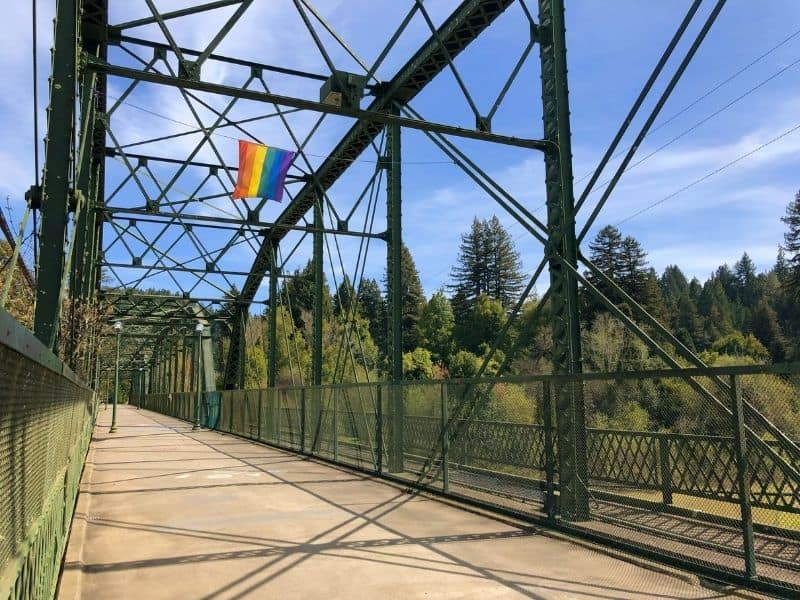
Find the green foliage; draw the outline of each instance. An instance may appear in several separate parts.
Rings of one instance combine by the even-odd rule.
[[[285,306],[279,305],[276,318],[277,328],[276,336],[278,379],[278,384],[297,384],[303,381],[310,381],[311,352],[309,345],[302,333],[297,329],[289,311]]]
[[[590,330],[584,333],[584,354],[586,366],[594,370],[604,372],[642,369],[646,368],[649,354],[645,345],[637,338],[620,321],[603,312],[595,320]]]
[[[411,352],[403,353],[403,370],[405,379],[414,380],[419,380],[432,379],[434,367],[431,354],[426,348],[416,348]]]
[[[345,273],[344,277],[332,299],[333,311],[334,315],[338,316],[342,314],[348,314],[351,312],[353,305],[356,300],[356,294],[349,277]]]
[[[418,335],[421,346],[429,350],[434,362],[448,364],[451,356],[455,349],[455,341],[454,337],[455,321],[454,314],[450,302],[442,291],[438,291],[431,298],[422,310],[418,324]]]
[[[481,346],[485,344],[491,344],[494,340],[506,321],[505,311],[500,301],[491,299],[483,293],[476,300],[473,307],[460,325],[456,327],[456,336],[460,346],[471,352],[476,353],[481,351]]]
[[[313,312],[314,294],[314,265],[310,259],[303,270],[296,270],[285,282],[280,296],[284,299],[288,297],[291,304],[291,314],[297,328],[302,329],[311,326],[311,316]],[[330,318],[332,311],[332,303],[326,277],[323,272],[323,313],[326,318]]]
[[[412,256],[408,248],[403,244],[401,251],[402,304],[401,311],[403,338],[403,352],[410,351],[419,345],[417,324],[423,307],[425,303],[425,297],[422,289],[418,272]]]
[[[258,346],[248,346],[246,349],[245,374],[245,389],[257,389],[266,387],[267,382],[266,363],[266,358],[263,349]]]
[[[370,335],[367,321],[357,314],[346,320],[333,319],[323,322],[323,382],[365,382],[367,378],[376,379],[376,371],[378,364],[378,349]]]
[[[770,357],[769,352],[762,343],[751,334],[744,335],[739,332],[735,332],[719,339],[712,344],[711,349],[717,353],[740,357],[750,357],[758,361],[768,361]]]
[[[451,359],[449,371],[451,377],[456,378],[467,378],[474,377],[477,373],[482,363],[482,359],[473,353],[465,350],[459,350]]]
[[[499,383],[492,388],[492,398],[486,409],[485,419],[515,423],[524,423],[531,424],[536,422],[537,408],[531,396],[528,395],[524,387],[520,385]]]
[[[381,293],[379,283],[374,279],[367,278],[362,280],[357,295],[361,315],[368,321],[370,334],[380,351],[385,351],[386,345],[386,303]]]

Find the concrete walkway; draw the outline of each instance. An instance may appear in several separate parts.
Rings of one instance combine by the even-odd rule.
[[[518,598],[724,598],[731,594],[707,589],[666,569],[657,570],[532,530],[524,529],[423,496],[406,494],[402,490],[364,476],[230,436],[207,431],[193,433],[189,424],[154,413],[123,406],[118,413],[119,432],[108,434],[111,411],[102,409],[88,458],[59,593],[61,599],[258,598],[297,599]]]

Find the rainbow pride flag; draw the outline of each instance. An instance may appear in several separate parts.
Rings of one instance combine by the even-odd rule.
[[[297,153],[250,142],[239,139],[239,168],[237,182],[232,197],[233,199],[258,197],[275,200],[281,202],[286,174],[294,158]]]

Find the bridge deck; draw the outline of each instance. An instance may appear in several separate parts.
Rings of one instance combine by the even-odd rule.
[[[355,598],[716,598],[728,595],[710,591],[678,573],[628,561],[530,529],[521,528],[420,495],[410,495],[383,482],[234,437],[207,431],[193,432],[187,423],[152,412],[121,406],[118,433],[108,434],[111,410],[101,410],[85,471],[58,598]]]

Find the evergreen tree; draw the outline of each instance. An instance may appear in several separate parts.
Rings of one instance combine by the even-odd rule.
[[[423,307],[425,303],[425,299],[416,265],[408,248],[403,244],[401,251],[402,306],[401,311],[403,337],[403,352],[410,352],[419,345],[417,324]],[[387,313],[387,324],[389,318]]]
[[[787,207],[785,216],[781,220],[787,225],[787,230],[784,234],[784,244],[782,248],[788,255],[788,264],[787,275],[785,281],[785,285],[792,295],[796,297],[800,296],[800,192],[798,192]]]
[[[752,308],[755,302],[756,276],[756,269],[754,264],[747,253],[745,252],[740,260],[734,266],[734,274],[736,282],[736,297],[744,307]]]
[[[767,349],[774,362],[781,362],[787,359],[787,349],[785,340],[779,324],[775,310],[771,308],[764,297],[759,302],[752,315],[750,328],[753,334]]]
[[[382,295],[378,282],[374,279],[367,278],[362,280],[361,285],[357,294],[358,303],[363,317],[367,320],[370,333],[378,348],[385,353],[386,329],[386,303]]]
[[[314,272],[313,263],[309,260],[303,270],[297,270],[285,281],[281,296],[285,300],[288,291],[288,300],[291,305],[291,312],[296,328],[303,329],[311,326],[311,317],[313,313],[314,295]],[[323,272],[323,316],[328,319],[332,313],[332,304],[327,279]]]
[[[499,301],[504,308],[508,308],[514,304],[524,287],[524,278],[521,273],[522,265],[519,252],[515,248],[512,238],[495,215],[486,224],[487,229],[489,260],[489,288],[486,293],[492,298]]]
[[[773,270],[782,285],[787,279],[790,272],[790,267],[785,255],[783,247],[779,247],[775,265]]]
[[[709,346],[715,340],[734,332],[733,315],[730,300],[725,291],[720,280],[713,276],[704,284],[698,303],[698,309],[703,319],[703,335],[700,346],[704,348]]]
[[[512,305],[523,288],[524,279],[521,273],[521,262],[519,253],[514,246],[512,239],[496,216],[488,220],[474,219],[470,231],[462,236],[457,263],[450,273],[454,282],[449,288],[454,294],[453,308],[459,318],[465,317],[481,293],[498,301],[507,308]]]
[[[669,313],[667,309],[655,270],[651,268],[646,273],[639,301],[649,313],[661,323],[666,325],[669,321]]]
[[[615,227],[608,225],[599,231],[596,235],[593,241],[589,243],[590,257],[593,264],[609,277],[618,281],[623,271],[622,253],[623,247],[623,239],[619,230]]]
[[[728,298],[733,301],[737,299],[738,285],[735,277],[729,266],[726,263],[718,268],[714,275],[715,278],[719,280]]]
[[[635,238],[628,236],[622,242],[619,254],[619,284],[628,295],[641,302],[648,275],[646,254],[640,244]]]
[[[352,284],[348,275],[345,275],[332,299],[333,311],[336,316],[343,314],[347,315],[351,314],[356,295]]]
[[[623,271],[622,251],[623,245],[623,239],[618,229],[609,225],[598,231],[593,241],[589,243],[590,259],[593,264],[608,277],[619,284]],[[583,295],[583,313],[587,321],[592,322],[594,317],[604,307],[592,292],[586,291]],[[586,277],[601,293],[613,300],[616,296],[610,288],[592,272],[586,272]]]
[[[485,236],[485,229],[483,223],[476,216],[473,220],[469,233],[462,235],[457,262],[451,271],[451,277],[455,283],[449,287],[459,300],[454,303],[458,316],[463,317],[470,309],[475,299],[486,290],[486,274],[488,267],[485,250],[486,245]]]

